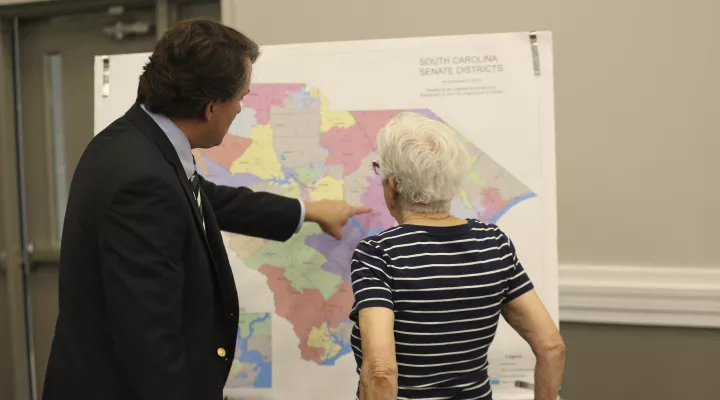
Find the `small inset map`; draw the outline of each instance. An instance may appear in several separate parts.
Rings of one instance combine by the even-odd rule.
[[[241,312],[239,318],[239,324],[236,351],[226,386],[228,388],[272,388],[272,357],[271,353],[272,345],[272,318],[270,313],[259,313]]]

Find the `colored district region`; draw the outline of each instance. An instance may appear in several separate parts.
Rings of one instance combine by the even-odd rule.
[[[271,353],[272,345],[272,318],[270,313],[246,313],[242,312],[239,316],[238,336],[236,350],[227,382],[225,387],[234,388],[272,388],[272,357]]]
[[[252,144],[252,140],[245,138],[227,135],[224,139],[221,145],[208,149],[198,149],[195,153],[199,155],[212,160],[226,170],[230,169],[234,161],[243,154],[248,147]]]
[[[323,233],[316,224],[307,224],[285,243],[233,235],[228,245],[247,267],[263,274],[274,297],[277,316],[290,322],[299,341],[299,349],[303,359],[321,365],[333,365],[337,359],[351,352],[349,340],[351,325],[348,316],[354,299],[350,285],[350,259],[358,241],[391,227],[396,223],[385,206],[382,183],[371,167],[371,161],[377,158],[377,132],[392,118],[402,111],[416,112],[443,123],[440,117],[428,109],[397,110],[336,110],[319,89],[309,89],[301,84],[255,84],[243,102],[243,107],[222,144],[216,148],[195,151],[200,171],[209,180],[218,184],[272,192],[313,201],[327,199],[344,200],[351,204],[364,204],[374,208],[371,213],[355,217],[343,230],[343,239],[338,241]],[[472,167],[459,196],[452,204],[452,212],[459,216],[494,223],[514,205],[535,195],[526,186],[478,148],[459,131],[456,136],[465,143],[472,158]],[[236,356],[230,382],[237,387],[270,387],[270,333],[261,325],[270,320],[269,314],[248,314],[241,319]]]
[[[274,107],[283,107],[287,98],[289,93],[297,92],[303,89],[304,85],[300,84],[253,84],[248,94],[243,100],[243,106],[248,107],[255,110],[254,118],[259,125],[268,124],[270,111]]]
[[[342,282],[330,298],[325,299],[318,290],[310,289],[299,291],[295,288],[291,281],[285,277],[283,270],[269,265],[263,265],[260,270],[267,278],[267,282],[274,296],[277,315],[288,320],[292,325],[295,333],[300,340],[299,345],[302,359],[324,365],[328,365],[341,356],[350,352],[350,331],[348,327],[348,317],[353,301],[352,291],[347,282]]]
[[[357,221],[352,221],[343,228],[343,239],[339,241],[325,234],[318,234],[309,236],[305,241],[307,245],[325,255],[327,261],[322,265],[322,269],[332,274],[339,276],[348,283],[350,283],[350,277],[349,256],[354,250],[357,244],[367,235],[363,233]]]

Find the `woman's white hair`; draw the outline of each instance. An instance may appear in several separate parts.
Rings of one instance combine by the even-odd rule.
[[[381,176],[384,182],[391,176],[395,179],[399,202],[404,211],[432,213],[449,211],[451,201],[456,197],[469,170],[470,158],[464,144],[456,137],[456,133],[446,125],[414,112],[403,112],[394,117],[379,131],[377,138]]]

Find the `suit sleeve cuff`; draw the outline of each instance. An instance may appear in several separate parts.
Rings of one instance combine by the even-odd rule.
[[[295,231],[295,234],[299,232],[304,222],[305,218],[305,207],[303,199],[299,199],[300,207],[300,216],[298,225]]]

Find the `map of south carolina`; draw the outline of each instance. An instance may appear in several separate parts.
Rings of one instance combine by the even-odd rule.
[[[232,234],[228,248],[230,257],[238,257],[249,268],[263,274],[274,297],[275,310],[266,310],[290,322],[294,331],[302,359],[320,365],[333,365],[337,359],[351,353],[350,338],[351,323],[348,318],[353,301],[349,275],[351,254],[359,240],[397,224],[386,209],[380,179],[372,170],[371,163],[377,156],[376,133],[394,116],[403,111],[414,111],[444,123],[441,117],[427,109],[363,110],[336,110],[320,90],[300,84],[254,84],[243,102],[243,107],[221,145],[211,149],[195,151],[200,171],[209,181],[230,186],[245,186],[257,191],[267,191],[306,200],[339,199],[355,205],[362,204],[373,207],[372,213],[356,217],[345,227],[342,242],[325,235],[315,224],[307,224],[287,242],[282,243]],[[453,202],[452,210],[455,215],[494,223],[515,204],[534,195],[528,188],[464,137],[462,132],[456,134],[465,143],[472,158],[472,166],[458,198]],[[236,354],[236,360],[245,359],[235,371],[245,379],[254,373],[244,354]],[[249,330],[243,330],[239,341],[248,341]],[[240,353],[248,346],[237,346]]]

